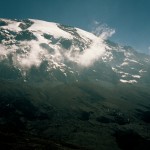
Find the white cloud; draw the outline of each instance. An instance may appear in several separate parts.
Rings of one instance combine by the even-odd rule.
[[[6,51],[4,46],[1,44],[0,45],[0,56],[6,56],[8,52]]]
[[[106,49],[106,45],[104,44],[102,39],[98,38],[96,38],[90,46],[89,48],[85,49],[83,53],[78,55],[76,59],[77,63],[78,63],[83,66],[87,67],[90,66],[102,56]]]
[[[93,35],[91,39],[92,39],[92,43],[89,48],[85,49],[82,53],[76,53],[76,54],[73,58],[70,53],[67,53],[67,55],[68,59],[69,59],[75,62],[84,67],[86,67],[90,66],[96,61],[102,57],[106,50],[106,48],[108,48],[105,42],[105,40],[112,36],[115,32],[115,30],[110,28],[107,25],[103,24],[98,23],[100,22],[94,21],[94,24],[92,28],[92,33],[96,35],[94,39],[93,40]]]
[[[42,61],[40,57],[40,53],[41,55],[43,51],[37,43],[33,41],[27,43],[30,44],[31,48],[31,51],[29,53],[22,55],[18,55],[18,64],[24,67],[25,68],[31,68],[31,66],[34,66],[39,67]]]
[[[149,45],[148,50],[149,56],[150,54],[150,47]]]
[[[115,30],[110,28],[110,26],[109,28],[107,24],[103,24],[97,21],[94,21],[92,29],[92,33],[99,37],[103,39],[106,39],[110,37],[114,34],[115,34]]]

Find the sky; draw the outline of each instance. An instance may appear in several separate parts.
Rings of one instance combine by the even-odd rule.
[[[127,45],[131,46],[137,50],[137,51],[150,54],[150,16],[149,18],[150,12],[150,0],[0,0],[0,18],[21,19],[26,19],[28,18],[37,19],[69,25],[83,29],[91,32],[93,28],[95,22],[99,22],[99,24],[105,24],[109,27],[115,30],[115,34],[110,38],[113,41],[118,43],[122,45]]]

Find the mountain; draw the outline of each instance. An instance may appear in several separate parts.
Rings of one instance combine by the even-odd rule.
[[[150,76],[150,56],[136,52],[135,50],[128,46],[121,46],[117,44],[105,39],[102,36],[98,37],[91,33],[89,33],[80,29],[55,23],[50,23],[48,22],[30,19],[26,20],[12,20],[0,19],[0,45],[1,49],[0,56],[0,77],[2,78],[18,80],[18,79],[26,81],[41,81],[46,80],[64,82],[73,82],[85,80],[102,80],[111,82],[116,83],[116,82],[131,83],[140,83],[150,84],[149,74]]]
[[[150,87],[150,56],[145,54],[139,53],[130,46],[122,46],[107,39],[109,33],[105,32],[98,36],[81,29],[56,23],[30,19],[22,20],[0,19],[0,113],[0,143],[1,149],[94,149],[101,150],[112,149],[117,150],[121,149],[125,150],[130,149],[143,150],[147,150],[150,145],[149,125],[150,121]]]

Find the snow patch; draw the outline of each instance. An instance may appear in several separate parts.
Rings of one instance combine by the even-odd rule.
[[[137,78],[141,78],[141,76],[137,75],[132,75],[132,77]]]
[[[76,29],[78,34],[85,40],[87,41],[87,39],[90,40],[94,40],[98,37],[93,34],[89,32],[87,32],[81,29],[77,28],[74,29]]]
[[[31,31],[37,31],[35,32],[39,31],[44,33],[49,34],[54,36],[54,38],[58,38],[62,37],[68,39],[73,39],[73,36],[69,33],[62,30],[58,27],[56,23],[48,22],[39,20],[29,19],[35,23],[30,27],[27,29]]]
[[[126,66],[130,64],[128,62],[124,62],[119,66]]]
[[[135,80],[128,80],[120,79],[120,82],[125,83],[137,83],[137,81]]]
[[[140,74],[148,72],[146,71],[141,69],[139,72]]]

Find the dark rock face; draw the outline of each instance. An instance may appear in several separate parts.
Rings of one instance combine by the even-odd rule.
[[[25,19],[27,20],[22,20],[22,21],[19,25],[19,27],[23,30],[25,30],[29,28],[33,23],[31,20]]]
[[[112,117],[108,116],[104,117],[106,116],[97,117],[96,119],[98,122],[105,123],[116,123],[120,125],[123,125],[131,123],[130,122],[129,118],[127,118],[124,116],[118,115],[116,115]]]
[[[19,149],[26,150],[31,150],[35,149],[44,150],[65,150],[63,149],[70,150],[84,150],[84,148],[76,146],[76,145],[71,144],[63,142],[51,140],[48,140],[43,138],[39,138],[35,136],[31,135],[17,135],[12,133],[10,134],[6,133],[6,134],[0,132],[0,142],[1,150],[21,150]]]
[[[0,19],[0,26],[4,26],[8,25],[6,22]]]
[[[149,110],[145,111],[138,109],[137,110],[137,116],[146,123],[150,123],[150,110],[149,112],[150,108],[148,107]]]
[[[150,123],[150,111],[147,111],[143,112],[142,116],[142,120],[146,122],[146,123]]]
[[[15,38],[17,41],[26,41],[37,40],[36,35],[35,37],[33,33],[28,31],[27,29],[26,31],[22,31],[17,34]]]
[[[142,137],[137,133],[132,130],[128,130],[126,131],[117,131],[114,136],[116,137],[116,142],[117,142],[119,147],[123,150],[149,150],[150,146],[150,141],[145,139]]]
[[[90,116],[90,114],[92,113],[83,111],[82,113],[81,111],[81,116],[79,118],[80,120],[87,121],[89,120]]]
[[[113,123],[115,121],[111,119],[103,116],[99,117],[98,117],[95,119],[99,122],[104,123]]]

